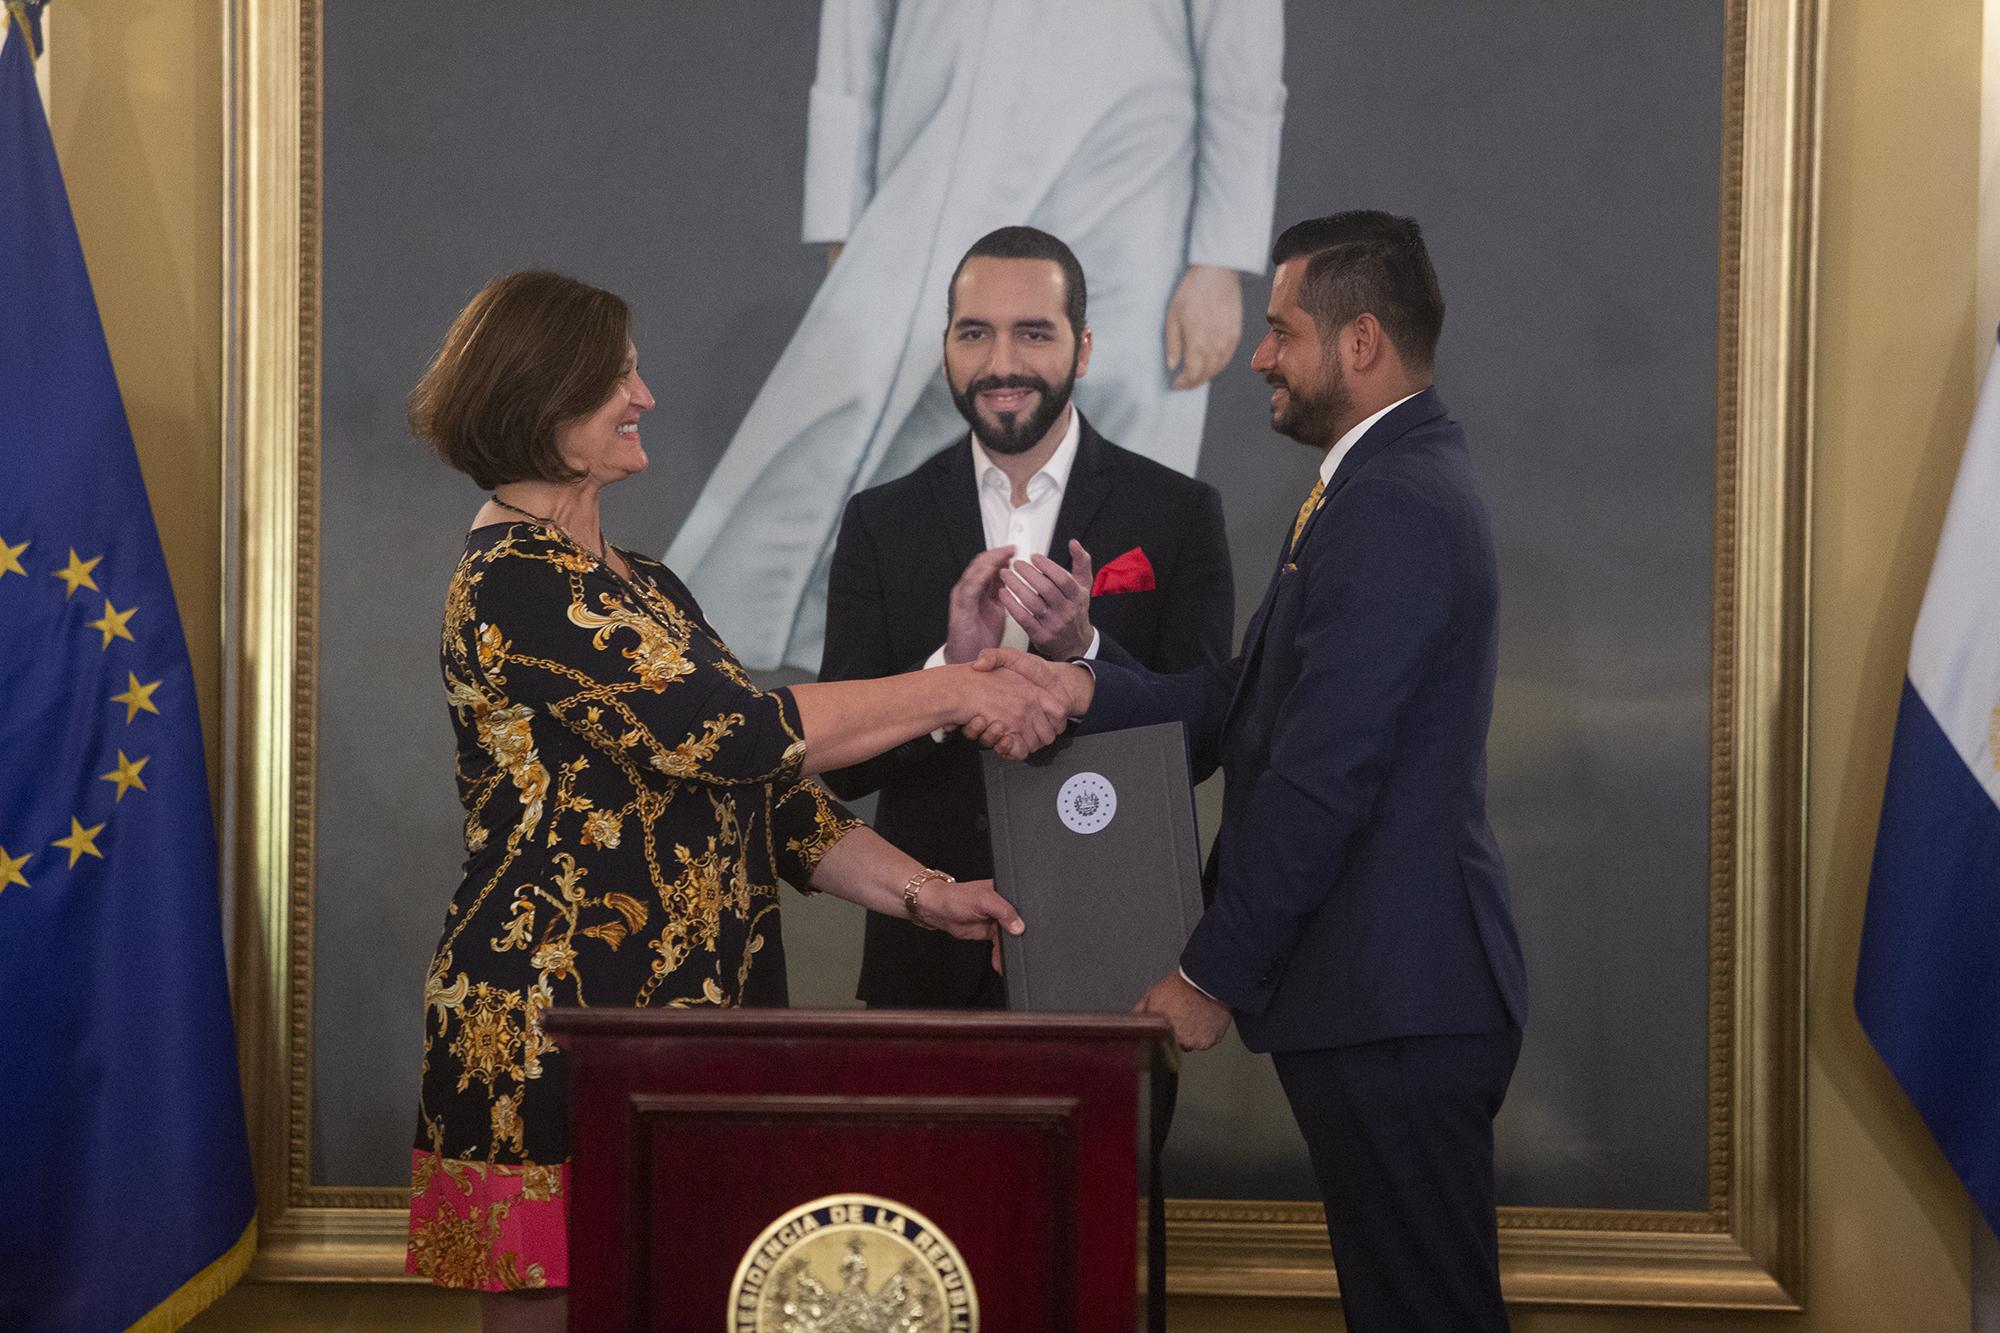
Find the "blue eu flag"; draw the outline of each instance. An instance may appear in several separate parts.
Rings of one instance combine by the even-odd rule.
[[[214,826],[187,648],[26,46],[15,31],[0,46],[0,1129],[9,1185],[0,1208],[0,1329],[22,1332],[178,1328],[240,1276],[255,1247],[255,1205],[221,940]]]

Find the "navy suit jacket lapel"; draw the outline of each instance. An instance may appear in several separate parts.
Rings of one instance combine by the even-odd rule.
[[[1240,703],[1247,685],[1259,665],[1269,614],[1289,552],[1290,534],[1288,529],[1284,534],[1285,542],[1281,546],[1278,560],[1257,611],[1253,614],[1246,639],[1241,649],[1242,666],[1237,675],[1228,708],[1223,716],[1225,732]]]
[[[1326,511],[1334,497],[1348,484],[1360,469],[1411,430],[1447,415],[1447,409],[1433,388],[1427,388],[1391,410],[1358,440],[1336,469],[1325,490],[1324,496],[1300,533],[1297,548],[1303,550],[1320,515]]]
[[[1395,407],[1365,433],[1336,468],[1321,501],[1309,517],[1294,546],[1287,531],[1285,544],[1252,624],[1252,638],[1242,646],[1243,666],[1238,675],[1224,724],[1225,728],[1239,705],[1247,685],[1256,672],[1268,626],[1269,612],[1285,567],[1296,562],[1295,556],[1304,550],[1321,515],[1325,513],[1334,497],[1365,465],[1414,428],[1447,415],[1448,410],[1433,388],[1427,388]]]

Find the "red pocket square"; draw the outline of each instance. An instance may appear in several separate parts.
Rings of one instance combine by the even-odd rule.
[[[1094,597],[1109,594],[1153,590],[1156,586],[1154,569],[1142,548],[1134,547],[1097,570],[1090,593]]]

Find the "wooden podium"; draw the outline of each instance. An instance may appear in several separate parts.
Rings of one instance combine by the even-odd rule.
[[[935,1328],[943,1333],[1113,1330],[1132,1333],[1136,1305],[1139,1075],[1176,1059],[1164,1020],[1131,1016],[1006,1013],[772,1010],[618,1011],[553,1008],[544,1023],[571,1060],[570,1326],[574,1330],[661,1330],[748,1333],[793,1329]]]

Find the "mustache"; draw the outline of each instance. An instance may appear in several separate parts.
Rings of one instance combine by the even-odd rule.
[[[1013,389],[1031,389],[1046,396],[1051,393],[1051,387],[1045,379],[1034,375],[1017,374],[1004,376],[986,376],[975,379],[967,387],[966,392],[968,396],[990,391]]]

